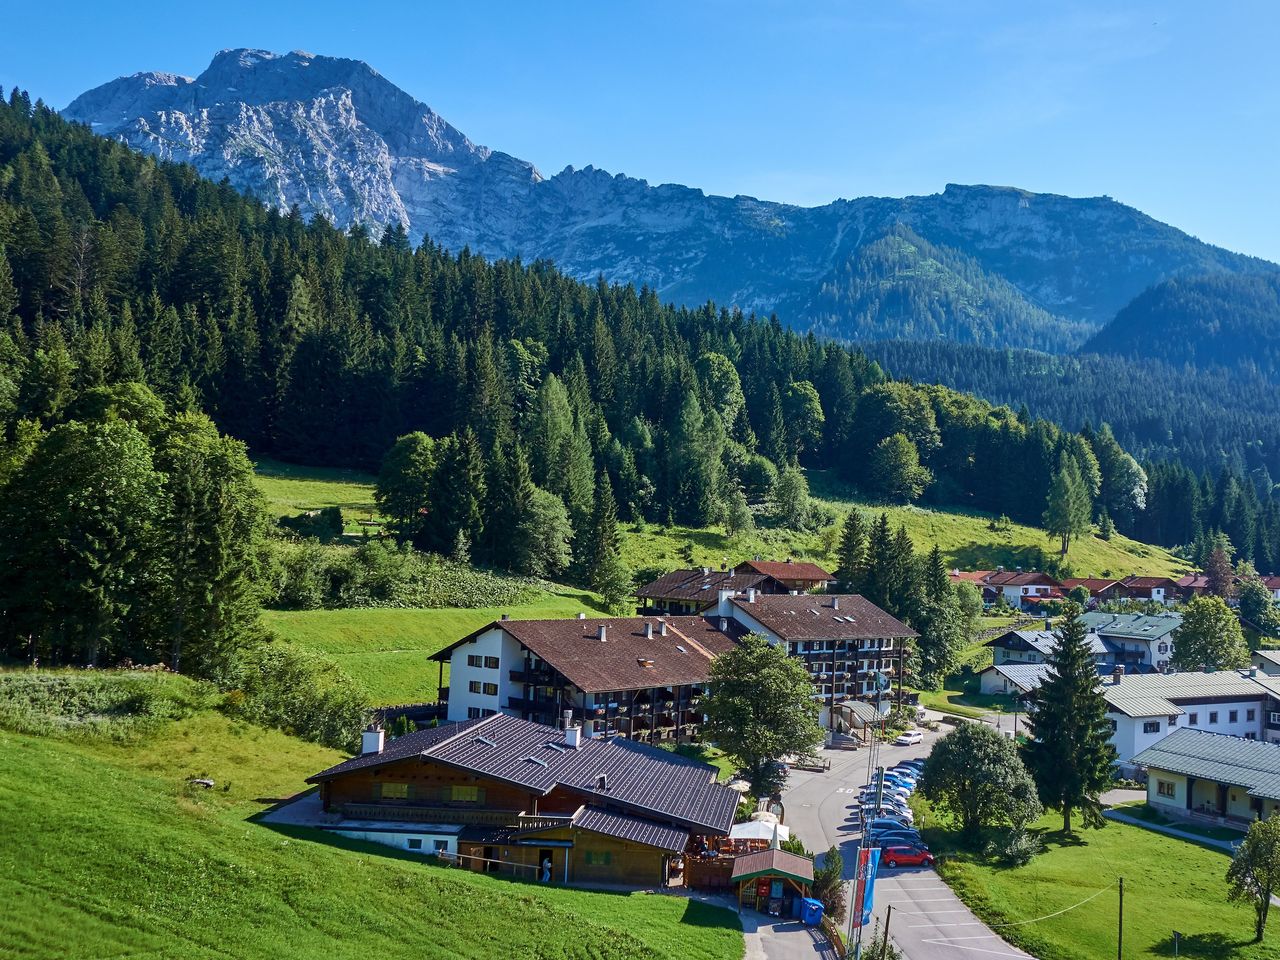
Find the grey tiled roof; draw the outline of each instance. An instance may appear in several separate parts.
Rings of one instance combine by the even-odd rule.
[[[1103,690],[1109,709],[1132,717],[1171,716],[1184,713],[1178,703],[1190,703],[1216,699],[1261,700],[1264,694],[1262,687],[1254,680],[1235,671],[1220,671],[1209,673],[1187,671],[1169,674],[1125,675],[1118,684],[1104,683]]]
[[[987,669],[992,670],[1002,675],[1021,689],[1031,691],[1039,688],[1051,671],[1051,665],[1042,663],[1034,664],[1020,664],[1010,663],[1006,664],[995,665]]]
[[[1105,637],[1113,637],[1125,640],[1156,640],[1168,637],[1182,624],[1182,614],[1173,613],[1156,615],[1128,614],[1119,614],[1100,612],[1090,612],[1082,615],[1080,619],[1090,631],[1095,632]]]
[[[1058,640],[1056,633],[1052,630],[1014,630],[999,636],[987,642],[986,646],[996,646],[1000,641],[1012,636],[1016,637],[1046,657],[1051,656]],[[1087,633],[1086,638],[1090,651],[1094,655],[1105,655],[1109,650],[1101,637],[1094,633]]]
[[[308,782],[329,780],[352,771],[417,756],[522,787],[545,796],[558,786],[571,790],[587,799],[713,833],[728,834],[739,797],[735,792],[715,782],[715,768],[668,751],[622,739],[584,739],[579,750],[564,747],[564,731],[502,714],[477,720],[451,724],[393,739],[382,753],[356,757],[313,776]],[[607,779],[603,788],[598,781],[602,774]]]
[[[1135,756],[1132,762],[1149,768],[1244,787],[1252,796],[1280,801],[1280,745],[1182,727]]]
[[[573,819],[574,826],[584,830],[675,852],[682,852],[688,844],[689,834],[687,830],[605,810],[594,806],[587,806]]]

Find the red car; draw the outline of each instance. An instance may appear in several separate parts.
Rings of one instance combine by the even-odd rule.
[[[895,868],[899,866],[933,866],[935,857],[929,852],[913,846],[890,846],[883,849],[881,855],[882,862],[889,868]]]

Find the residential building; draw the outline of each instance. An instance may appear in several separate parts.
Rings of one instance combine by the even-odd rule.
[[[985,587],[994,593],[992,603],[1002,597],[1009,605],[1019,610],[1031,609],[1039,603],[1051,599],[1061,599],[1065,597],[1061,584],[1054,578],[1041,572],[999,571],[986,578]]]
[[[1043,630],[1011,630],[988,641],[985,645],[992,648],[994,665],[1017,664],[1041,664],[1049,659],[1057,643],[1057,635],[1047,620]],[[1096,663],[1102,666],[1108,665],[1109,648],[1097,634],[1089,632],[1087,638]]]
[[[789,588],[769,575],[756,573],[737,573],[733,571],[715,571],[704,567],[699,569],[679,570],[673,571],[637,589],[636,594],[638,605],[642,612],[663,614],[692,615],[702,613],[717,606],[719,591],[726,590],[744,594],[747,589],[755,589],[758,593],[784,594],[789,592]]]
[[[979,673],[980,690],[983,694],[1011,696],[1018,700],[1023,700],[1030,696],[1044,681],[1051,668],[1045,663],[1008,662],[988,667]]]
[[[1137,601],[1149,601],[1168,605],[1174,603],[1180,596],[1179,582],[1167,577],[1152,577],[1132,575],[1123,579],[1120,584],[1121,598]]]
[[[1081,619],[1090,633],[1098,636],[1108,649],[1107,664],[1124,666],[1126,673],[1164,672],[1170,668],[1175,633],[1182,623],[1182,615],[1177,613],[1153,615],[1089,612],[1082,615]]]
[[[1132,762],[1147,771],[1147,800],[1152,807],[1167,814],[1193,820],[1204,819],[1244,828],[1255,819],[1265,818],[1280,810],[1280,745],[1191,729],[1180,729],[1136,755]]]
[[[729,624],[720,618],[688,617],[580,618],[574,619],[493,621],[436,653],[430,658],[450,668],[450,684],[442,689],[449,721],[460,721],[500,713],[554,726],[567,710],[584,728],[588,737],[617,736],[647,742],[686,741],[696,736],[702,717],[699,708],[714,656],[733,648]]]
[[[1260,648],[1252,652],[1252,665],[1266,675],[1280,677],[1280,649]]]
[[[1186,574],[1176,581],[1179,596],[1183,600],[1189,600],[1209,593],[1207,576],[1203,574]]]
[[[436,856],[468,869],[550,881],[658,885],[669,883],[676,861],[706,845],[708,838],[728,836],[740,795],[716,782],[716,769],[660,749],[622,739],[587,739],[577,725],[559,729],[499,713],[479,719],[450,723],[386,741],[381,729],[366,730],[361,754],[308,778],[320,787],[320,802],[329,819],[322,828]]]
[[[770,577],[783,584],[788,591],[797,591],[802,593],[826,591],[834,582],[834,576],[815,563],[796,561],[789,558],[784,561],[772,561],[754,560],[741,562],[734,567],[734,572],[738,574],[758,574]]]
[[[1107,578],[1067,578],[1060,581],[1063,592],[1069,594],[1078,587],[1083,587],[1088,593],[1091,600],[1102,601],[1117,599],[1121,592],[1121,581]]]
[[[1118,674],[1104,681],[1103,690],[1114,732],[1112,740],[1122,769],[1131,769],[1138,754],[1180,729],[1191,729],[1250,739],[1261,738],[1269,694],[1249,672],[1229,671],[1131,675]]]
[[[875,701],[884,684],[901,681],[900,667],[906,644],[918,635],[904,624],[859,595],[762,595],[750,590],[744,598],[723,591],[717,614],[726,621],[732,620],[739,630],[765,635],[771,643],[785,645],[787,653],[804,661],[815,685],[815,698],[821,702],[821,721],[830,729],[840,729],[848,725],[838,716],[841,703],[852,700]],[[833,724],[833,708],[837,714]]]

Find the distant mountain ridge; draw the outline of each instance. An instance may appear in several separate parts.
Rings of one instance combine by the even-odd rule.
[[[666,300],[695,305],[711,300],[763,313],[778,311],[787,323],[844,339],[902,336],[1071,351],[1146,287],[1178,275],[1274,271],[1275,265],[1208,245],[1109,198],[1077,199],[1004,187],[947,185],[942,194],[897,199],[868,197],[806,208],[743,197],[712,196],[686,186],[648,182],[588,166],[545,177],[530,163],[473,143],[444,119],[359,60],[239,49],[220,52],[198,78],[145,72],[111,81],[76,98],[63,115],[161,158],[193,163],[206,177],[227,180],[273,205],[325,216],[341,226],[403,224],[414,241],[426,237],[448,249],[469,248],[490,258],[550,259],[572,276],[648,285]]]

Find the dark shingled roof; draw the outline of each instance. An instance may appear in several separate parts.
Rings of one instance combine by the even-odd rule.
[[[712,605],[717,603],[719,590],[745,591],[750,588],[760,589],[765,586],[782,591],[784,586],[765,574],[716,571],[704,573],[702,569],[689,569],[672,571],[637,589],[636,596],[641,598],[671,600],[697,601]]]
[[[778,849],[770,849],[740,856],[733,860],[732,881],[740,881],[763,875],[785,875],[806,883],[813,882],[813,862],[810,858],[797,855]]]
[[[834,576],[816,564],[810,562],[780,561],[760,561],[752,560],[740,563],[734,568],[740,572],[751,571],[769,576],[779,580],[803,580],[832,581]]]
[[[456,647],[497,626],[565,676],[573,684],[587,693],[707,683],[713,658],[733,648],[733,638],[717,629],[718,619],[699,616],[648,617],[496,621],[458,641],[431,657],[446,661]],[[645,624],[652,625],[652,637],[645,637]],[[599,641],[599,629],[604,626],[606,641]],[[661,636],[661,625],[667,623],[667,636]]]
[[[627,809],[709,833],[728,834],[737,805],[739,794],[715,782],[716,768],[661,749],[622,739],[584,739],[579,749],[566,748],[562,730],[498,713],[483,719],[449,724],[393,739],[381,753],[358,756],[312,776],[307,782],[322,782],[357,770],[417,756],[546,795],[559,785],[599,804]]]
[[[592,832],[675,852],[684,852],[689,840],[689,831],[642,819],[612,812],[588,805],[575,818],[573,822],[575,827]]]
[[[911,638],[917,636],[915,631],[859,595],[758,595],[753,603],[738,597],[731,601],[739,611],[755,620],[782,639],[790,641],[817,640],[846,640],[884,638]]]

